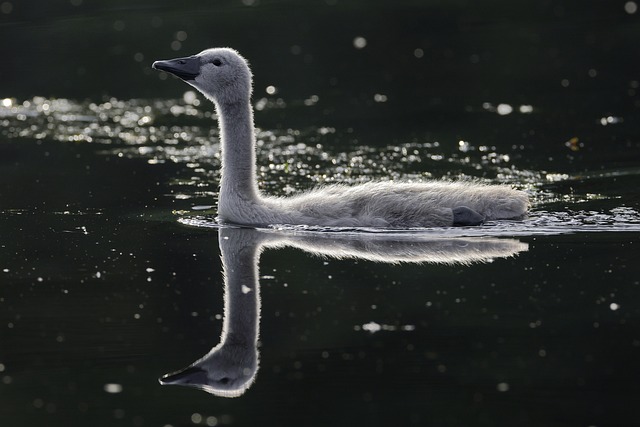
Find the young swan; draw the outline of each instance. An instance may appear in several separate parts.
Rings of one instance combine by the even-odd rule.
[[[396,228],[478,225],[487,220],[520,218],[526,213],[529,203],[527,194],[504,186],[492,186],[468,183],[438,182],[416,183],[374,182],[356,186],[336,185],[321,187],[289,198],[269,197],[261,194],[257,187],[254,123],[250,100],[252,89],[252,75],[246,60],[234,50],[227,48],[213,48],[189,57],[153,62],[153,68],[172,73],[197,89],[215,104],[219,123],[222,157],[221,185],[218,208],[219,219],[224,222],[255,226],[279,224],[330,226]]]

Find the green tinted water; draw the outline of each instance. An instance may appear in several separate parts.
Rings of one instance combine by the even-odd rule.
[[[4,69],[0,119],[0,409],[4,425],[184,426],[193,425],[515,425],[538,426],[634,425],[638,418],[640,334],[638,243],[640,150],[636,69],[627,65],[638,23],[623,7],[563,4],[508,6],[480,11],[470,4],[322,5],[299,10],[285,2],[226,6],[113,8],[73,2],[48,15],[14,4],[0,31],[16,42],[2,47],[15,65]],[[214,221],[219,167],[217,132],[212,106],[179,81],[147,72],[151,59],[194,53],[212,43],[236,46],[251,60],[256,76],[255,97],[260,182],[263,191],[284,196],[326,182],[358,183],[374,179],[474,179],[491,183],[505,182],[529,192],[534,202],[531,215],[522,222],[494,222],[481,227],[382,233],[372,230],[326,230],[283,227],[260,231],[220,229]],[[158,378],[194,363],[220,343],[225,318],[246,355],[260,358],[255,370],[242,356],[210,364],[210,372],[234,399],[191,388],[159,385]],[[260,319],[234,317],[233,306],[251,314],[250,305],[260,309]],[[232,393],[231,372],[236,369],[249,381]],[[260,42],[241,34],[251,28],[267,38]],[[368,41],[362,50],[353,46],[357,36]],[[260,331],[257,347],[250,332]],[[104,56],[91,49],[102,45]]]

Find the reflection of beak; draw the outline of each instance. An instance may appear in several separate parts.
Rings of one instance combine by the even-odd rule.
[[[200,58],[196,56],[187,57],[167,60],[154,61],[152,68],[157,69],[171,73],[184,80],[194,80],[200,73]]]
[[[160,384],[165,385],[203,385],[207,383],[207,375],[205,371],[197,367],[190,367],[183,370],[170,374],[168,374],[159,379]]]

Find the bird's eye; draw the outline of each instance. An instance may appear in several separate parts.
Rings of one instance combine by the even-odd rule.
[[[222,61],[218,58],[215,58],[212,62],[212,64],[216,66],[220,66],[222,65]]]

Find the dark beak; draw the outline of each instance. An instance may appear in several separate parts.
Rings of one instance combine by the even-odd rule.
[[[198,386],[207,384],[207,376],[206,371],[196,367],[190,367],[180,371],[166,375],[159,379],[160,384],[165,385],[187,385]]]
[[[194,80],[200,73],[200,58],[196,56],[187,57],[167,60],[154,61],[152,68],[168,72],[184,80]]]

